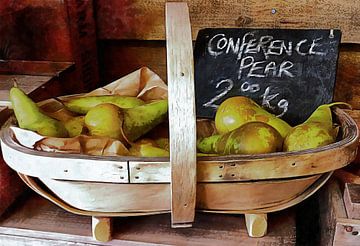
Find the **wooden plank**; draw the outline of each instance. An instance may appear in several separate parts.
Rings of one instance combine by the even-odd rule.
[[[26,176],[20,175],[23,179],[30,187],[43,196],[55,202],[69,211],[80,214],[87,215],[99,216],[103,217],[116,215],[120,216],[124,213],[136,215],[136,213],[157,213],[170,211],[170,184],[122,184],[53,180],[54,179],[41,179],[42,183],[36,179]],[[284,180],[278,180],[257,182],[217,183],[197,183],[197,199],[196,208],[202,211],[228,213],[264,213],[276,211],[295,205],[312,194],[323,185],[330,175],[325,173],[320,179],[318,175],[303,178]],[[53,192],[48,191],[45,186]],[[97,213],[103,213],[101,216]],[[56,193],[56,197],[52,196]]]
[[[208,214],[198,213],[195,227],[178,230],[170,229],[170,215],[143,216],[128,218],[114,218],[113,225],[113,238],[111,242],[103,243],[94,241],[91,236],[91,217],[75,215],[61,209],[36,195],[31,195],[28,199],[20,201],[6,214],[0,217],[0,245],[15,245],[28,242],[38,245],[183,245],[187,244],[194,245],[264,245],[295,245],[296,240],[295,221],[295,213],[293,209],[287,210],[280,213],[276,213],[268,215],[269,230],[268,234],[262,238],[249,238],[245,228],[245,222],[243,216],[234,215]]]
[[[341,218],[342,219],[338,219],[336,226],[333,244],[334,245],[358,246],[359,245],[360,225],[360,221],[358,220],[345,219]]]
[[[230,0],[220,1],[212,1],[193,0],[187,1],[189,5],[191,22],[193,31],[192,36],[195,40],[198,30],[207,27],[232,27],[255,28],[316,28],[341,29],[343,33],[342,42],[355,43],[360,43],[360,21],[357,14],[360,10],[360,5],[353,1],[349,1],[327,0],[318,2],[310,1],[299,1],[295,0],[287,1],[285,5],[282,1],[258,1],[254,0],[248,1],[243,0],[234,2]],[[164,40],[164,3],[167,1],[161,0],[131,1],[122,2],[124,1],[109,0],[111,1],[96,1],[98,36],[101,39],[133,39]]]
[[[247,230],[250,237],[263,237],[267,232],[268,223],[267,222],[267,214],[245,214],[245,221]]]
[[[360,45],[349,45],[340,49],[337,72],[337,76],[336,80],[334,98],[335,101],[343,101],[351,104],[354,109],[360,109],[360,90],[359,86],[360,80]]]
[[[339,218],[347,218],[346,211],[342,199],[342,195],[338,184],[335,179],[330,179],[328,183],[320,190],[319,195],[320,219],[319,217],[320,233],[320,240],[323,245],[330,246],[334,245],[335,230]]]
[[[99,82],[99,72],[97,54],[97,47],[96,26],[94,16],[93,1],[86,1],[66,0],[64,1],[64,6],[67,12],[69,33],[70,32],[73,60],[75,63],[77,68],[75,72],[79,83],[72,83],[74,84],[72,93],[86,92],[96,88]]]
[[[130,183],[169,183],[171,182],[171,178],[170,163],[168,162],[143,162],[129,161],[129,179]]]
[[[70,32],[68,28],[67,12],[64,6],[63,0],[45,0],[41,1],[35,0],[20,1],[8,0],[1,0],[0,14],[1,18],[0,27],[0,47],[2,60],[31,60],[40,61],[44,60],[55,61],[72,61],[73,55],[70,40]]]
[[[316,181],[320,176],[311,176],[307,178],[286,180],[254,182],[228,183],[199,183],[197,187],[197,208],[206,210],[229,211],[261,210],[286,203],[302,193]]]
[[[27,94],[28,94],[42,87],[43,86],[53,78],[50,76],[46,76],[14,75],[6,75],[0,74],[0,104],[3,106],[9,106],[11,105],[9,101],[9,90],[13,87],[14,83],[14,81],[16,81],[19,87]]]
[[[26,189],[26,185],[22,182],[14,171],[9,168],[3,160],[1,153],[0,155],[0,215],[23,193]]]
[[[14,142],[9,145],[2,140],[1,145],[4,159],[9,166],[15,170],[22,173],[37,177],[44,177],[57,179],[91,181],[107,182],[128,183],[127,161],[112,160],[108,157],[93,157],[85,155],[67,155],[60,153],[52,153],[49,156],[47,152],[37,151],[23,147],[21,151],[17,151],[15,147],[19,145]],[[26,165],[24,162],[26,159],[28,163],[36,163],[36,165]]]
[[[147,66],[157,74],[166,82],[166,56],[165,41],[143,41],[133,40],[129,41],[99,40],[99,66],[101,73],[101,81],[105,84],[124,76],[142,67]]]
[[[344,196],[343,194],[345,206],[348,218],[351,219],[356,219],[360,220],[360,188],[360,184],[356,184],[346,183],[345,185]],[[359,220],[359,223],[360,225],[360,221]]]
[[[59,76],[60,73],[72,66],[73,66],[73,62],[63,62],[41,61],[36,61],[16,60],[0,60],[0,73],[27,75],[42,76]]]
[[[101,242],[107,242],[111,240],[112,228],[112,219],[108,217],[97,217],[93,216],[92,219],[92,234],[94,239]]]
[[[186,3],[172,3],[170,2],[166,4],[166,28],[167,62],[168,92],[169,109],[168,110],[169,120],[171,177],[171,200],[172,222],[172,227],[189,227],[194,220],[195,213],[196,187],[196,124],[194,88],[194,70],[190,20],[188,14],[188,8]]]

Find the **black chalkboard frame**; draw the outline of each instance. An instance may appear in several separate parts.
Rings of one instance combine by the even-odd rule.
[[[195,44],[194,52],[195,72],[195,85],[197,116],[205,118],[214,118],[217,106],[228,97],[239,95],[250,97],[269,111],[282,118],[293,125],[303,122],[320,104],[332,102],[335,84],[338,55],[338,49],[341,38],[341,31],[332,29],[252,29],[230,28],[207,28],[199,31]],[[268,43],[266,37],[273,37]],[[291,48],[288,41],[292,41]]]

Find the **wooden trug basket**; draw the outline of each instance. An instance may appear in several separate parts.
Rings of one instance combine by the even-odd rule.
[[[107,241],[111,238],[110,216],[137,216],[172,212],[172,227],[190,227],[194,220],[195,210],[213,213],[230,213],[245,214],[247,230],[250,236],[257,237],[265,235],[267,230],[267,213],[281,210],[299,203],[317,191],[329,178],[333,170],[343,167],[352,161],[356,155],[359,132],[355,122],[341,109],[333,110],[342,128],[342,139],[336,143],[316,149],[294,152],[251,155],[196,158],[196,125],[192,41],[189,15],[186,3],[166,3],[167,64],[168,82],[170,145],[170,158],[105,157],[41,152],[24,147],[16,141],[16,130],[6,127],[1,134],[3,156],[8,165],[18,172],[23,181],[36,192],[64,209],[76,214],[93,216],[93,235],[96,240]]]

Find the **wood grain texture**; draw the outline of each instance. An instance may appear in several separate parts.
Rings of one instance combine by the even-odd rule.
[[[74,92],[85,91],[89,91],[96,88],[99,82],[99,72],[97,52],[97,42],[96,27],[94,15],[93,1],[64,0],[63,3],[67,13],[68,19],[68,28],[70,33],[73,59],[76,65],[76,75],[79,82],[73,84],[76,84],[78,88],[74,88]]]
[[[355,219],[359,220],[359,225],[360,223],[360,184],[356,184],[346,183],[345,186],[343,197],[348,219]]]
[[[24,75],[10,75],[0,74],[0,105],[3,106],[11,106],[11,104],[9,100],[9,92],[12,87],[13,87],[14,83],[14,81],[16,81],[19,87],[27,94],[29,94],[35,90],[39,89],[40,87],[44,85],[52,79],[52,76],[42,76],[36,75],[38,76]]]
[[[107,217],[94,217],[93,215],[92,220],[92,234],[94,239],[101,242],[107,242],[111,240],[112,228],[112,219]]]
[[[258,182],[221,183],[199,183],[197,189],[197,208],[205,210],[242,211],[254,211],[274,207],[288,202],[301,194],[317,180],[320,176],[316,175],[305,178],[285,180],[262,181]]]
[[[145,216],[113,219],[113,237],[111,241],[106,243],[96,242],[91,238],[91,217],[76,215],[65,211],[55,205],[36,195],[31,195],[27,199],[17,202],[11,211],[0,218],[0,245],[23,245],[27,242],[31,245],[67,245],[136,245],[232,245],[238,245],[242,246],[253,245],[263,245],[286,246],[295,245],[296,241],[295,218],[295,211],[291,209],[278,213],[268,215],[269,231],[264,238],[252,238],[248,237],[243,216],[233,215],[211,214],[197,213],[195,227],[176,230],[170,228],[170,214],[151,216]]]
[[[170,184],[120,184],[54,180],[50,179],[41,179],[42,183],[35,179],[28,176],[21,175],[21,178],[35,191],[69,211],[79,214],[97,216],[121,216],[136,215],[140,213],[158,213],[170,211]],[[197,186],[197,209],[215,212],[234,213],[263,213],[265,210],[270,212],[280,210],[296,204],[305,199],[323,185],[330,175],[326,173],[320,179],[318,175],[302,178],[285,180],[252,182],[224,183],[199,183]]]
[[[250,237],[263,237],[265,234],[266,236],[268,224],[267,223],[267,214],[245,214],[245,221],[247,230]]]
[[[66,203],[78,209],[87,211],[102,212],[145,212],[168,211],[170,210],[170,188],[169,184],[121,184],[121,185],[109,183],[83,182],[77,182],[48,179],[41,179],[42,182],[58,197]]]
[[[128,183],[127,160],[112,160],[107,157],[92,157],[84,155],[66,155],[59,153],[52,153],[49,155],[45,152],[39,151],[35,151],[29,148],[23,147],[15,142],[10,142],[4,139],[1,143],[2,150],[4,154],[4,159],[10,167],[19,172],[27,174],[31,176],[52,178],[56,179],[71,180],[96,181],[124,183]],[[10,128],[6,129],[2,133],[8,131],[9,135]],[[15,150],[21,146],[21,151]]]
[[[169,120],[171,177],[171,200],[172,222],[172,227],[189,227],[194,220],[195,212],[196,186],[196,126],[195,103],[194,72],[193,56],[190,21],[188,13],[188,8],[186,3],[169,3],[166,4],[166,35],[167,57],[168,96],[169,106],[168,112],[170,121]]]
[[[359,220],[355,220],[339,218],[337,221],[334,238],[333,245],[359,246],[360,221]]]
[[[122,77],[144,66],[148,67],[157,74],[165,81],[167,80],[166,72],[166,54],[165,41],[150,41],[128,40],[124,40],[120,41],[116,40],[98,40],[99,56],[99,66],[101,79],[100,80],[103,85]]]
[[[70,37],[70,32],[68,28],[68,14],[64,5],[64,1],[60,0],[45,0],[41,1],[37,0],[18,1],[14,0],[0,0],[0,59],[5,60],[32,60],[39,61],[43,60],[60,61],[72,61],[73,57],[71,42]]]
[[[360,44],[349,45],[340,49],[337,72],[336,82],[335,87],[334,100],[339,101],[343,101],[348,103],[352,105],[353,109],[360,109],[360,90],[359,86],[360,80]]]
[[[1,154],[0,155],[0,215],[9,207],[10,207],[13,202],[25,191],[27,187],[26,186],[19,178],[15,172],[9,168],[3,160]]]
[[[335,230],[339,218],[343,219],[348,217],[347,216],[343,201],[341,192],[338,184],[335,179],[330,179],[328,183],[320,190],[319,195],[319,204],[320,212],[319,220],[320,230],[320,240],[323,245],[330,246],[334,245]]]
[[[59,74],[67,69],[72,66],[73,66],[73,62],[63,62],[41,61],[37,61],[15,60],[0,60],[0,73],[9,74],[9,73],[13,74],[22,75],[45,76],[59,76]]]
[[[244,0],[234,2],[230,0],[220,1],[212,1],[192,0],[187,2],[189,6],[192,29],[192,36],[195,40],[198,30],[207,27],[231,27],[254,28],[334,28],[341,29],[343,33],[342,42],[360,42],[360,20],[357,13],[360,11],[360,7],[355,0],[349,1],[326,0],[324,1],[299,1],[293,0],[289,1],[277,0],[270,1]],[[131,1],[120,1],[113,0],[109,1],[96,1],[95,6],[98,11],[97,16],[97,26],[100,39],[133,39],[164,40],[164,3],[167,1],[161,0]]]

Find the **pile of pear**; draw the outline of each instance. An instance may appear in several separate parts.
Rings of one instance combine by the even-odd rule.
[[[54,112],[44,111],[19,88],[15,86],[10,91],[10,99],[19,127],[33,131],[44,136],[58,138],[72,138],[83,135],[98,137],[105,137],[121,141],[128,150],[129,155],[140,157],[169,157],[169,147],[168,124],[167,120],[168,104],[167,99],[145,102],[136,97],[113,95],[77,97],[63,100],[61,109]],[[243,96],[235,96],[227,99],[218,107],[214,121],[209,124],[198,120],[197,128],[198,134],[197,144],[198,156],[229,155],[240,154],[244,155],[263,154],[284,151],[297,151],[321,147],[335,142],[340,127],[333,123],[331,107],[338,105],[348,105],[342,102],[320,105],[305,122],[296,126],[291,126],[283,120],[268,112],[251,99]]]
[[[168,104],[166,99],[158,100],[149,102],[145,102],[136,97],[115,95],[93,96],[85,96],[62,101],[63,106],[60,110],[53,112],[44,111],[19,88],[15,86],[10,90],[9,96],[19,127],[21,128],[33,131],[43,136],[57,138],[72,138],[81,135],[85,135],[97,137],[105,137],[121,141],[129,150],[130,155],[144,157],[169,156],[168,145],[168,138],[159,138],[152,141],[148,141],[141,138],[153,130],[167,120]]]
[[[293,127],[283,120],[268,112],[251,99],[243,96],[237,96],[226,99],[218,108],[215,117],[215,122],[216,134],[197,139],[197,148],[199,152],[207,154],[225,155],[244,154],[242,155],[263,154],[278,152],[299,151],[321,147],[335,142],[339,130],[339,126],[333,122],[331,107],[337,105],[349,105],[345,103],[339,102],[321,105],[314,111],[306,121]]]

